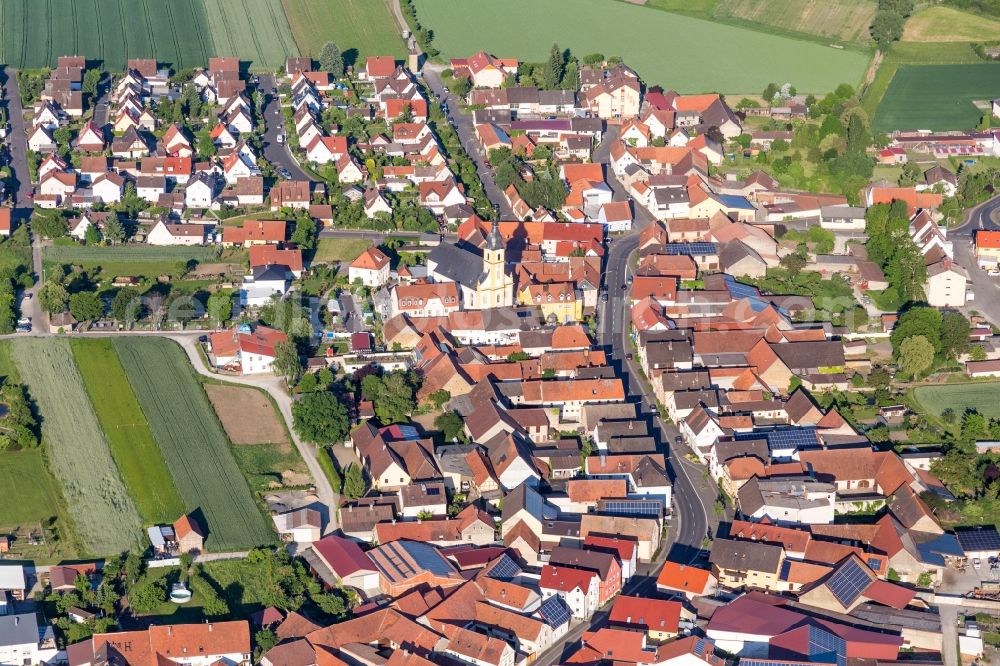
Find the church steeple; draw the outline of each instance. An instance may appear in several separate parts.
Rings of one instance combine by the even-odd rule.
[[[487,239],[487,244],[486,249],[492,251],[497,251],[503,249],[503,242],[499,230],[499,221],[495,218],[492,223],[492,229]]]

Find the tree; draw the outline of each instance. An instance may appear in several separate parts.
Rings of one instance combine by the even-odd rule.
[[[317,389],[317,382],[315,374],[311,373],[304,373],[296,388],[301,393],[311,393]]]
[[[123,242],[126,237],[126,231],[125,227],[121,222],[116,215],[111,215],[107,220],[105,224],[104,237],[114,245]]]
[[[255,635],[254,639],[259,655],[262,655],[266,653],[278,643],[278,638],[272,630],[265,628],[258,631]]]
[[[819,135],[821,139],[831,135],[843,136],[844,132],[844,128],[842,123],[837,115],[831,114],[826,116],[820,126]]]
[[[925,336],[915,335],[907,338],[900,347],[899,361],[902,368],[912,376],[918,376],[930,367],[934,359],[934,348]]]
[[[288,385],[296,384],[302,372],[302,365],[297,347],[291,341],[280,341],[275,346],[275,356],[272,366],[273,371],[284,378]]]
[[[778,85],[772,82],[772,83],[767,84],[762,94],[763,99],[768,103],[772,101],[780,89]]]
[[[452,411],[448,411],[441,414],[435,419],[434,424],[436,428],[442,432],[443,437],[446,442],[450,442],[457,438],[463,439],[464,420],[458,414]]]
[[[134,612],[143,613],[150,613],[166,601],[167,594],[165,578],[160,578],[146,585],[131,590],[129,594],[129,606]]]
[[[978,361],[986,360],[987,356],[986,349],[981,345],[977,344],[970,347],[969,352],[971,360]]]
[[[102,235],[97,225],[91,224],[85,229],[84,239],[87,245],[99,245],[102,239]]]
[[[31,219],[31,228],[34,233],[44,238],[54,239],[65,236],[68,230],[66,221],[61,211],[36,214]]]
[[[70,311],[74,318],[79,322],[92,321],[98,319],[103,315],[104,309],[104,303],[96,292],[85,291],[74,294],[70,297],[69,304]]]
[[[291,241],[297,244],[300,249],[309,250],[315,248],[317,230],[315,222],[312,218],[307,215],[296,218],[295,228],[291,236]]]
[[[553,89],[557,88],[562,80],[565,67],[565,60],[563,52],[555,42],[551,48],[548,58],[544,65],[542,82],[545,89]]]
[[[894,11],[886,10],[880,10],[876,12],[871,28],[871,34],[877,45],[880,50],[886,51],[890,48],[892,43],[898,40],[902,36],[904,24],[904,17]]]
[[[451,399],[451,393],[445,389],[440,389],[435,391],[428,396],[428,400],[433,404],[436,409],[440,409],[447,401]]]
[[[850,118],[848,122],[847,135],[847,147],[848,151],[864,151],[871,143],[871,136],[860,113],[854,113]]]
[[[985,417],[978,412],[972,409],[968,409],[963,415],[961,423],[961,439],[971,442],[977,441],[986,435],[987,431],[987,422]]]
[[[929,342],[936,351],[941,349],[941,328],[942,316],[940,311],[935,308],[926,306],[920,306],[911,308],[902,314],[893,330],[890,338],[894,352],[898,355],[902,344],[907,338],[917,335],[922,336]]]
[[[922,252],[906,235],[898,238],[894,253],[886,271],[886,277],[891,286],[895,288],[903,302],[923,300],[924,292],[924,285],[927,280],[926,264]]]
[[[60,314],[65,311],[69,302],[69,293],[63,285],[53,280],[49,280],[40,288],[38,296],[41,307],[47,314],[52,315]]]
[[[102,71],[98,69],[88,69],[84,74],[82,85],[82,92],[92,98],[97,96],[98,85],[103,75]]]
[[[941,326],[941,347],[940,352],[943,358],[956,359],[966,353],[970,347],[969,339],[971,328],[969,321],[959,312],[950,311],[942,313]]]
[[[209,129],[199,131],[197,134],[196,148],[200,157],[204,159],[214,157],[217,153],[217,148],[211,135]]]
[[[121,323],[129,326],[139,318],[142,308],[141,295],[135,288],[129,287],[122,287],[118,291],[112,301],[111,306],[111,312],[112,318]]]
[[[357,464],[352,463],[346,468],[344,478],[344,494],[348,497],[354,499],[361,497],[366,493],[366,486],[362,471]]]
[[[294,429],[299,436],[308,441],[321,444],[333,443],[343,441],[349,430],[349,420],[346,408],[333,394],[327,391],[306,394],[294,404],[292,408]]]
[[[941,418],[945,423],[952,424],[956,421],[956,415],[954,409],[950,407],[946,407],[941,413]]]
[[[403,373],[395,372],[389,374],[382,378],[380,391],[378,395],[374,397],[374,406],[377,418],[384,424],[394,423],[406,421],[409,415],[415,407],[414,390]]]
[[[791,277],[796,277],[806,265],[808,261],[802,255],[796,252],[785,256],[780,261],[780,265],[786,269]]]
[[[331,42],[325,42],[322,48],[319,57],[319,65],[321,70],[328,72],[335,78],[341,78],[344,74],[344,63],[341,51],[335,43]]]
[[[221,326],[233,316],[233,290],[227,289],[220,289],[209,296],[207,303],[207,314]]]
[[[914,0],[879,0],[878,7],[881,10],[891,11],[903,17],[907,17],[912,14],[915,5]]]

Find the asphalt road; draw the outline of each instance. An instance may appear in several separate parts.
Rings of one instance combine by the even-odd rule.
[[[1000,195],[971,210],[966,221],[961,225],[952,229],[948,235],[953,245],[955,261],[968,272],[975,299],[968,302],[964,310],[969,313],[974,310],[994,323],[1000,323],[1000,278],[990,276],[978,266],[972,246],[973,233],[978,230],[1000,230]]]
[[[705,555],[702,545],[709,529],[716,535],[719,520],[714,511],[717,490],[703,475],[704,467],[685,458],[687,446],[674,443],[679,432],[673,424],[664,423],[659,417],[655,396],[642,377],[641,370],[634,360],[629,360],[629,291],[621,287],[626,284],[629,268],[628,261],[638,246],[638,232],[654,220],[644,208],[634,210],[635,220],[631,233],[610,240],[604,275],[608,301],[601,304],[598,332],[599,344],[605,348],[625,385],[628,399],[637,403],[642,417],[646,419],[660,449],[665,455],[668,473],[672,479],[673,511],[669,523],[668,537],[651,563],[639,563],[637,573],[623,589],[622,594],[651,597],[656,595],[655,581],[665,560],[687,563],[694,563]],[[606,622],[607,608],[596,613],[590,620],[575,624],[560,641],[538,656],[534,663],[538,666],[551,666],[564,660],[576,649],[584,632],[597,629]],[[607,163],[610,146],[618,136],[619,126],[610,126],[594,154],[593,161]],[[627,193],[609,170],[607,180],[613,191],[615,200],[623,201],[628,199]]]
[[[6,107],[11,129],[8,139],[9,152],[11,157],[10,166],[13,174],[8,183],[12,189],[15,206],[13,217],[17,224],[27,224],[33,208],[33,202],[30,196],[32,190],[27,163],[27,134],[16,76],[16,71],[7,67],[0,76],[5,77],[4,86],[6,94],[3,103]],[[37,293],[43,279],[40,238],[33,236],[32,245],[33,271],[36,277],[35,285],[21,293],[19,308],[22,317],[30,317],[35,328],[48,329],[48,319],[39,304]]]
[[[283,127],[284,117],[277,94],[272,95],[269,91],[277,89],[277,84],[273,75],[262,75],[259,78],[258,88],[266,93],[264,112],[265,133],[263,139],[263,157],[277,168],[282,167],[288,171],[294,180],[314,180],[298,164],[285,143],[279,143],[277,139],[278,135],[286,133]],[[294,127],[288,129],[294,132]]]
[[[476,164],[478,176],[491,203],[498,208],[502,217],[508,219],[514,219],[513,211],[495,182],[492,169],[487,165],[485,156],[475,132],[471,113],[459,113],[458,108],[459,100],[451,94],[444,85],[440,76],[441,66],[427,64],[422,71],[424,80],[436,99],[431,99],[430,103],[446,103],[449,110],[449,119],[459,136],[462,147]]]

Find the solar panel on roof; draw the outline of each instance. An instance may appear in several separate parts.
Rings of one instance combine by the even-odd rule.
[[[549,626],[554,628],[570,622],[570,613],[568,609],[558,596],[552,596],[542,602],[538,612],[541,617]]]
[[[724,274],[724,278],[726,283],[727,289],[734,299],[751,298],[758,298],[761,294],[756,287],[738,282],[730,274]]]
[[[738,441],[765,438],[771,451],[780,450],[794,450],[798,451],[821,448],[814,428],[784,428],[761,432],[736,433],[734,438]]]
[[[453,569],[448,563],[432,545],[420,542],[411,542],[402,542],[406,551],[414,561],[418,567],[426,570],[436,575],[440,575],[444,576],[453,573]]]
[[[809,644],[808,655],[815,660],[827,663],[835,663],[839,666],[845,666],[847,661],[846,654],[846,642],[838,636],[815,626],[809,626]]]
[[[881,569],[882,565],[882,560],[879,558],[873,558],[869,557],[866,561],[867,566],[874,571],[877,572]]]
[[[498,580],[510,580],[521,573],[521,569],[509,556],[505,554],[497,561],[495,565],[491,567],[487,575],[491,578]]]
[[[851,605],[871,583],[871,579],[856,560],[851,559],[833,574],[826,584],[832,593],[845,608]]]
[[[1000,550],[1000,535],[995,528],[986,527],[969,530],[959,530],[954,533],[965,553],[972,552],[993,551]]]
[[[663,504],[662,500],[650,499],[645,500],[603,500],[599,501],[598,506],[599,511],[615,515],[632,516],[654,516],[659,517],[663,509]]]
[[[715,243],[705,242],[692,242],[688,243],[670,243],[664,246],[666,255],[700,255],[717,254],[717,247]]]

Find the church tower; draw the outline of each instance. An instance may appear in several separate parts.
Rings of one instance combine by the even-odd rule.
[[[483,308],[496,307],[509,307],[513,305],[513,277],[506,274],[505,265],[505,244],[500,234],[498,221],[494,219],[483,253],[483,272],[479,289],[479,303]]]

